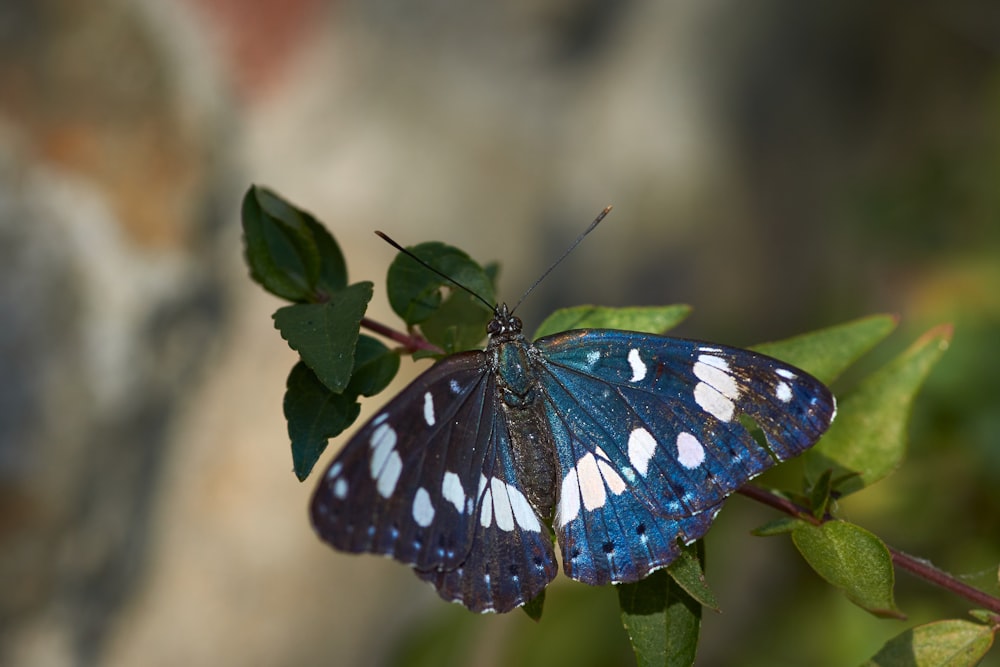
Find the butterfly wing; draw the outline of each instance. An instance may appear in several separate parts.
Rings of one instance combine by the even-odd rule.
[[[534,597],[555,575],[555,561],[550,537],[518,489],[511,461],[510,436],[499,414],[494,376],[488,371],[484,352],[470,352],[449,356],[417,378],[359,430],[329,466],[312,497],[311,516],[315,531],[335,548],[350,552],[371,552],[387,555],[414,567],[420,577],[434,584],[443,598],[461,602],[474,611],[506,611]]]
[[[539,372],[559,460],[561,480],[555,526],[567,575],[587,583],[634,581],[671,562],[677,555],[677,541],[690,542],[704,535],[725,497],[756,475],[811,446],[829,426],[835,412],[835,402],[827,387],[805,372],[763,355],[718,345],[616,330],[579,330],[542,338],[534,344],[541,353]],[[766,444],[757,441],[741,417],[750,417],[762,431]]]

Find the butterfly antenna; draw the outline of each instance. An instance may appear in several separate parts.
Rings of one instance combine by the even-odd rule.
[[[380,231],[374,231],[378,236],[402,253],[409,257],[425,268],[471,295],[487,306],[490,311],[496,311],[496,305],[489,302],[480,295],[468,287],[464,285],[432,266],[409,250],[403,247],[386,234]]]
[[[612,209],[612,205],[605,207],[590,224],[549,268],[530,286],[518,301],[510,312],[513,313],[532,291],[560,264],[605,217]]]

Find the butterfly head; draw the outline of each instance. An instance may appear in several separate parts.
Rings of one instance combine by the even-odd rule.
[[[494,317],[487,326],[487,332],[490,337],[501,335],[519,335],[522,330],[522,323],[520,319],[512,313],[512,312],[505,303],[494,308]]]

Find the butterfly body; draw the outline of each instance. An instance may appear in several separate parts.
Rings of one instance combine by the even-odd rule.
[[[589,584],[636,581],[676,559],[680,545],[703,537],[725,498],[753,476],[812,445],[834,419],[835,401],[825,386],[801,370],[745,350],[642,333],[602,329],[574,330],[528,342],[521,332],[521,322],[503,305],[495,309],[486,349],[447,356],[415,380],[363,426],[331,464],[316,490],[311,507],[313,525],[322,538],[342,551],[383,553],[411,566],[445,598],[477,611],[508,611],[535,597],[557,574],[550,525],[556,534],[566,575]],[[751,419],[764,435],[759,443],[741,417]]]

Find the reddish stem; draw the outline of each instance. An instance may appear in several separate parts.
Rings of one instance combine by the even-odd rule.
[[[444,353],[441,349],[421,337],[413,336],[398,331],[364,316],[361,321],[362,326],[402,345],[407,353],[411,353],[420,350],[427,351],[439,354]]]
[[[968,585],[953,576],[935,567],[925,560],[914,557],[888,546],[894,565],[928,582],[969,600],[978,606],[1000,615],[1000,599]],[[748,485],[739,489],[739,493],[796,518],[806,521],[814,525],[820,525],[824,521],[815,517],[806,509],[773,493],[752,485]]]

